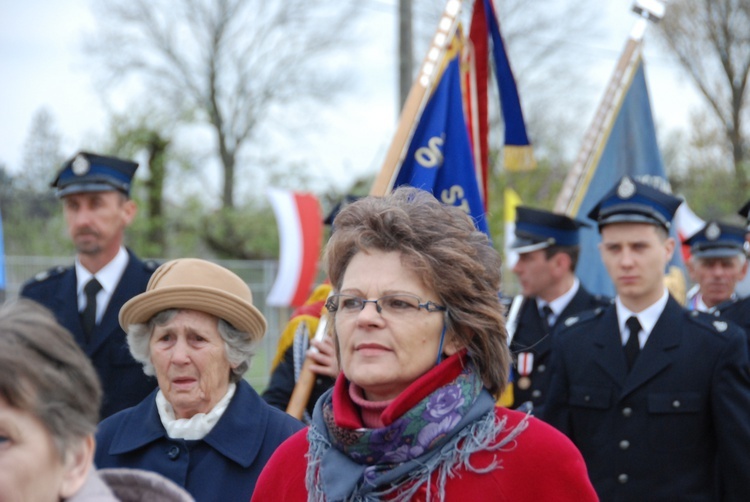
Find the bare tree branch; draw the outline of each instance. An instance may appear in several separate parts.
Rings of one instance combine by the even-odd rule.
[[[286,0],[280,3],[257,0],[97,0],[95,8],[98,30],[89,40],[87,51],[102,70],[102,77],[111,86],[133,78],[148,90],[148,99],[154,108],[173,117],[175,121],[201,122],[211,126],[215,136],[215,156],[220,159],[224,174],[222,202],[225,207],[234,207],[235,169],[242,151],[252,140],[259,124],[264,123],[271,112],[303,102],[328,101],[342,90],[345,79],[344,67],[334,68],[322,59],[348,50],[353,44],[352,21],[359,11],[359,2],[327,2],[323,0]]]

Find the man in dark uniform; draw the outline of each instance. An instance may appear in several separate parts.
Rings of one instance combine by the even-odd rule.
[[[698,286],[694,294],[688,298],[687,304],[688,310],[698,310],[704,312],[713,312],[720,305],[726,307],[736,302],[738,297],[734,290],[738,282],[742,280],[747,271],[747,261],[744,249],[745,237],[745,228],[709,221],[704,227],[684,242],[691,246],[691,255],[688,265],[691,276]]]
[[[144,291],[157,264],[150,262],[142,262],[123,246],[124,231],[134,219],[137,209],[134,201],[129,198],[132,179],[138,164],[125,160],[82,152],[65,163],[52,185],[61,200],[69,234],[76,248],[75,264],[70,267],[59,267],[39,274],[23,286],[21,296],[37,301],[52,310],[59,322],[73,334],[77,342],[92,361],[102,382],[104,394],[101,415],[102,419],[120,410],[137,404],[156,387],[156,379],[145,375],[142,368],[130,355],[125,334],[120,327],[118,317],[121,306],[132,297]]]
[[[750,490],[750,380],[747,343],[743,333],[731,323],[697,312],[686,311],[670,296],[664,284],[664,271],[674,251],[676,241],[667,234],[672,218],[681,200],[625,176],[588,215],[598,223],[601,236],[600,253],[617,292],[614,304],[565,321],[568,326],[554,336],[551,362],[552,380],[543,418],[572,438],[584,456],[591,480],[601,500],[697,501],[746,500]]]
[[[743,328],[750,342],[750,297],[739,298],[739,299],[727,301],[717,306],[715,314],[727,319],[735,323]],[[750,200],[737,212],[747,219],[747,223],[744,234],[745,244],[743,250],[746,250],[748,245],[747,242],[750,242]]]
[[[546,398],[549,385],[548,359],[551,347],[550,335],[554,327],[572,315],[607,304],[610,300],[588,293],[574,274],[580,251],[578,229],[586,224],[566,216],[542,210],[521,206],[516,209],[515,240],[510,247],[520,255],[513,271],[519,279],[523,294],[516,298],[511,306],[508,324],[511,351],[514,357],[513,409],[521,406],[534,409],[538,414]]]

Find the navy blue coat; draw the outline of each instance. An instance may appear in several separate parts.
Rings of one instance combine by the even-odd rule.
[[[511,407],[516,408],[524,402],[531,401],[534,406],[535,414],[539,414],[547,395],[550,381],[549,362],[549,357],[552,344],[552,338],[547,331],[546,322],[540,317],[535,298],[525,298],[519,313],[518,321],[510,347],[515,365],[519,353],[529,352],[534,355],[533,366],[529,375],[530,385],[527,389],[519,388],[517,384],[519,376],[516,365],[515,371],[516,383],[513,390],[514,394],[514,401]],[[575,295],[561,313],[553,327],[553,332],[561,326],[565,319],[579,313],[610,304],[609,298],[591,294],[581,285]]]
[[[695,312],[687,312],[671,297],[629,374],[620,336],[615,305],[587,314],[554,336],[551,362],[552,380],[543,418],[569,436],[582,452],[594,486],[602,501],[672,501],[676,500],[709,501],[723,500],[747,501],[750,491],[750,382],[747,344],[744,334],[733,324]]]
[[[717,306],[714,312],[714,314],[733,322],[743,329],[750,340],[750,297],[749,297],[739,299],[729,300]]]
[[[91,360],[99,376],[103,388],[102,419],[118,411],[136,405],[156,388],[156,379],[145,375],[141,364],[132,359],[126,340],[126,335],[119,325],[118,316],[122,305],[133,297],[145,291],[148,282],[157,264],[151,261],[142,262],[129,250],[129,261],[121,279],[112,296],[106,310],[89,343],[85,339],[78,309],[76,290],[77,283],[75,267],[59,267],[39,275],[25,284],[22,289],[21,296],[34,300],[53,311],[59,323],[70,331],[78,344]]]
[[[198,501],[249,501],[261,470],[276,449],[285,439],[304,427],[301,422],[265,403],[245,380],[238,382],[236,392],[220,420],[203,440],[192,441],[169,438],[160,420],[155,401],[156,391],[135,407],[121,412],[100,423],[96,438],[97,446],[95,461],[97,468],[115,467],[144,469],[160,473],[186,489]]]

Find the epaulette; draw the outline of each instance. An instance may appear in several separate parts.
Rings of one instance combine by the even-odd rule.
[[[598,308],[591,310],[584,311],[572,316],[565,318],[562,322],[564,327],[563,329],[589,322],[599,317],[606,310],[602,307],[598,307]]]
[[[61,266],[56,266],[44,271],[38,273],[33,277],[25,282],[23,286],[24,287],[34,284],[44,282],[60,275],[66,271],[69,267]]]
[[[686,316],[689,320],[698,325],[715,333],[723,333],[735,325],[732,323],[709,313],[700,312],[696,310],[691,310],[693,311],[686,312]]]

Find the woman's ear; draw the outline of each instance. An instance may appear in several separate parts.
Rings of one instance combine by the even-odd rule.
[[[69,498],[79,491],[85,482],[91,468],[93,470],[93,459],[95,448],[95,442],[93,434],[89,434],[76,445],[72,446],[65,454],[64,463],[64,470],[62,482],[60,489],[60,496],[63,500]]]
[[[464,348],[464,345],[460,339],[450,330],[446,335],[446,339],[443,346],[443,353],[447,356],[451,356],[455,354]]]

